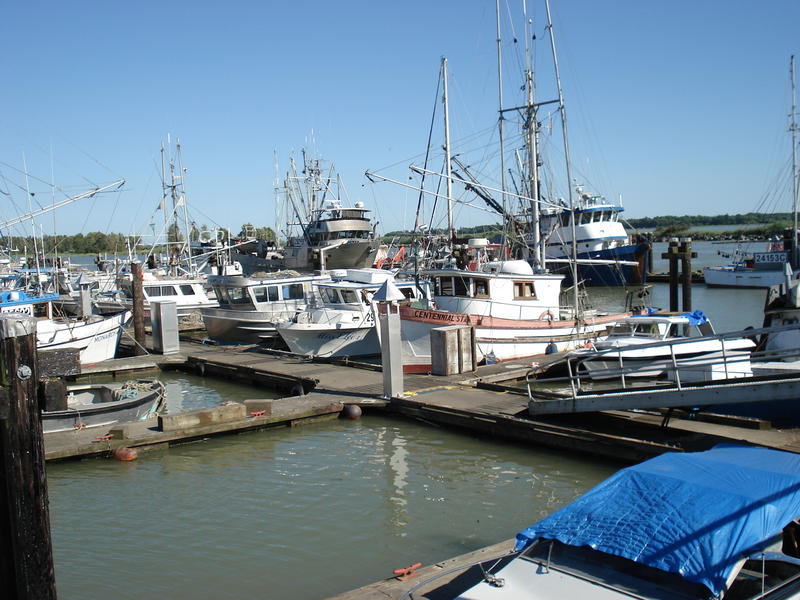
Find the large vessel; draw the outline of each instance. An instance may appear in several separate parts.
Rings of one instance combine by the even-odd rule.
[[[284,247],[278,251],[265,247],[263,252],[234,252],[232,258],[241,264],[245,274],[274,269],[321,270],[371,267],[375,262],[380,243],[375,234],[375,226],[368,215],[370,211],[359,201],[349,206],[345,203],[340,192],[343,188],[331,165],[328,175],[323,175],[320,161],[308,159],[304,156],[305,165],[300,175],[292,160],[291,169],[284,182],[282,193],[287,225],[282,233],[286,240]]]
[[[544,239],[545,257],[551,269],[566,275],[566,282],[571,284],[572,276],[570,264],[573,253],[573,234],[571,221],[574,212],[575,228],[575,245],[578,261],[577,267],[578,279],[586,285],[603,286],[637,285],[646,283],[648,253],[652,244],[641,236],[629,235],[619,217],[624,208],[620,205],[607,201],[603,196],[589,194],[578,186],[578,202],[574,211],[567,207],[554,207],[543,210],[540,216],[540,229]]]

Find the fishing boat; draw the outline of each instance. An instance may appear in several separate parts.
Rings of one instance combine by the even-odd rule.
[[[568,285],[573,280],[570,265],[573,254],[573,238],[572,219],[574,218],[578,262],[577,266],[578,280],[589,286],[611,286],[638,285],[646,283],[648,254],[651,244],[643,238],[629,234],[620,219],[620,213],[625,210],[621,205],[607,201],[604,197],[587,193],[579,185],[576,190],[578,196],[577,205],[574,210],[566,206],[545,208],[540,214],[541,234],[545,241],[545,257],[556,272],[564,272]]]
[[[297,314],[292,320],[277,324],[276,327],[282,339],[293,353],[324,358],[373,356],[381,353],[379,330],[376,326],[377,304],[372,298],[385,281],[390,279],[407,300],[403,304],[408,304],[422,297],[421,286],[413,281],[395,281],[392,273],[381,269],[350,269],[330,272],[331,281],[317,282],[315,286],[320,298],[320,304]]]
[[[155,301],[168,301],[175,302],[178,316],[188,318],[198,316],[202,309],[219,305],[216,300],[209,298],[204,286],[204,280],[199,278],[159,276],[146,271],[143,275],[144,316],[149,319],[150,309],[150,302]],[[117,290],[110,292],[102,292],[94,296],[93,305],[99,314],[106,314],[126,310],[131,310],[133,306],[133,284],[130,274],[117,278]]]
[[[315,302],[314,284],[330,280],[328,275],[301,274],[291,270],[268,273],[256,273],[249,277],[238,275],[209,276],[208,280],[219,303],[219,307],[206,307],[201,310],[202,319],[210,338],[224,343],[243,344],[255,344],[269,342],[277,337],[276,323],[289,320]]]
[[[569,357],[577,361],[579,372],[583,371],[592,379],[604,379],[621,377],[644,377],[655,378],[669,373],[673,370],[685,367],[694,371],[700,369],[704,364],[725,366],[722,361],[728,361],[727,375],[734,373],[744,374],[750,370],[747,358],[757,344],[749,338],[724,339],[716,336],[712,325],[707,316],[699,310],[688,313],[672,313],[654,312],[622,318],[613,325],[605,339],[594,342],[583,348],[572,351]]]
[[[42,425],[45,434],[111,426],[117,423],[124,423],[147,419],[155,415],[163,408],[165,400],[165,388],[159,381],[147,382],[140,381],[121,384],[92,384],[67,387],[60,406],[49,406],[47,410],[42,411]]]
[[[478,265],[475,270],[442,269],[422,272],[433,282],[433,307],[400,306],[402,347],[407,370],[424,370],[430,367],[430,335],[433,328],[451,325],[465,325],[475,327],[476,359],[488,362],[504,361],[577,348],[604,336],[608,326],[631,313],[584,313],[580,319],[560,307],[560,293],[563,274],[535,274],[527,260],[489,261]]]
[[[123,310],[111,315],[90,315],[78,318],[54,316],[53,304],[60,296],[55,293],[33,295],[22,290],[0,291],[0,314],[19,314],[37,318],[37,348],[41,350],[76,349],[80,351],[80,364],[87,364],[114,358],[124,327],[132,316],[131,312]]]
[[[360,202],[349,205],[345,202],[342,184],[332,164],[324,175],[321,160],[308,158],[304,153],[303,173],[299,173],[292,158],[290,172],[284,180],[282,205],[286,207],[286,230],[282,232],[287,240],[283,248],[276,252],[264,243],[256,253],[247,252],[243,246],[232,254],[232,260],[237,261],[242,265],[245,274],[278,269],[290,269],[302,271],[356,268],[370,268],[375,263],[380,243],[375,234],[375,226],[369,216],[370,211]]]
[[[766,448],[720,445],[706,452],[665,454],[620,471],[563,508],[517,534],[513,558],[491,559],[496,564],[461,575],[462,592],[448,593],[444,590],[434,597],[470,600],[496,600],[531,598],[561,600],[565,598],[679,600],[700,599],[737,600],[757,598],[767,600],[800,599],[800,477],[800,455]],[[417,597],[413,588],[403,598]]]

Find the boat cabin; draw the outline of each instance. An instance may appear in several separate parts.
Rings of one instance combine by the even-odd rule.
[[[327,281],[330,277],[318,275],[310,275],[302,276],[294,271],[279,271],[262,277],[218,276],[209,277],[209,281],[215,293],[220,308],[236,310],[267,310],[276,303],[303,306],[307,305],[314,297],[313,284],[322,281]]]
[[[608,342],[616,338],[635,338],[655,342],[678,337],[694,337],[714,335],[714,330],[711,324],[705,317],[691,316],[680,314],[670,315],[637,315],[621,319],[612,326],[608,335]],[[703,315],[698,310],[697,315]]]

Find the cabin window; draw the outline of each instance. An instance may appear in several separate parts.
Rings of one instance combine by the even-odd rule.
[[[457,296],[467,297],[470,296],[470,278],[454,277],[454,295]]]
[[[188,284],[182,284],[179,286],[182,294],[188,296],[195,295],[195,292],[193,286]]]
[[[246,292],[246,288],[236,287],[227,287],[227,293],[229,300],[230,304],[247,304],[251,302]]]
[[[437,286],[437,294],[443,296],[454,296],[453,277],[440,277],[435,279]]]
[[[33,304],[33,316],[37,318],[44,318],[48,317],[48,303],[43,303]]]
[[[217,299],[220,304],[228,304],[229,300],[225,288],[218,286],[213,286],[214,292]]]
[[[489,297],[489,289],[488,291],[489,284],[488,280],[484,279],[479,279],[475,278],[474,281],[474,297]]]
[[[800,575],[800,566],[786,561],[772,560],[748,559],[741,568],[729,590],[725,594],[725,598],[737,599],[761,598],[762,590],[766,597],[773,597],[769,592],[792,581],[797,580]]]
[[[278,300],[278,286],[259,286],[253,288],[253,293],[255,298],[257,302],[270,302]]]
[[[145,292],[148,297],[171,296],[178,295],[174,287],[170,285],[171,286],[145,286]]]
[[[296,284],[288,284],[283,286],[282,289],[283,299],[286,300],[304,299],[304,289],[302,284],[298,283]]]
[[[533,282],[514,282],[514,299],[536,299],[536,297]]]
[[[359,303],[359,298],[357,294],[354,290],[346,290],[340,290],[341,295],[343,303]]]
[[[337,293],[335,289],[328,288],[324,287],[320,287],[319,290],[321,296],[324,303],[333,304],[338,304],[340,301]]]

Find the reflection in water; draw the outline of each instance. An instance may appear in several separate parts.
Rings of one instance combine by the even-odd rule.
[[[310,599],[324,598],[389,576],[393,568],[419,561],[427,564],[505,539],[575,497],[614,471],[618,465],[590,463],[550,451],[488,441],[411,422],[367,415],[359,421],[341,420],[215,439],[144,454],[134,463],[99,460],[47,465],[57,581],[60,598],[182,598],[243,597]],[[200,380],[180,381],[184,397],[253,396],[253,389],[216,383],[206,390]]]

